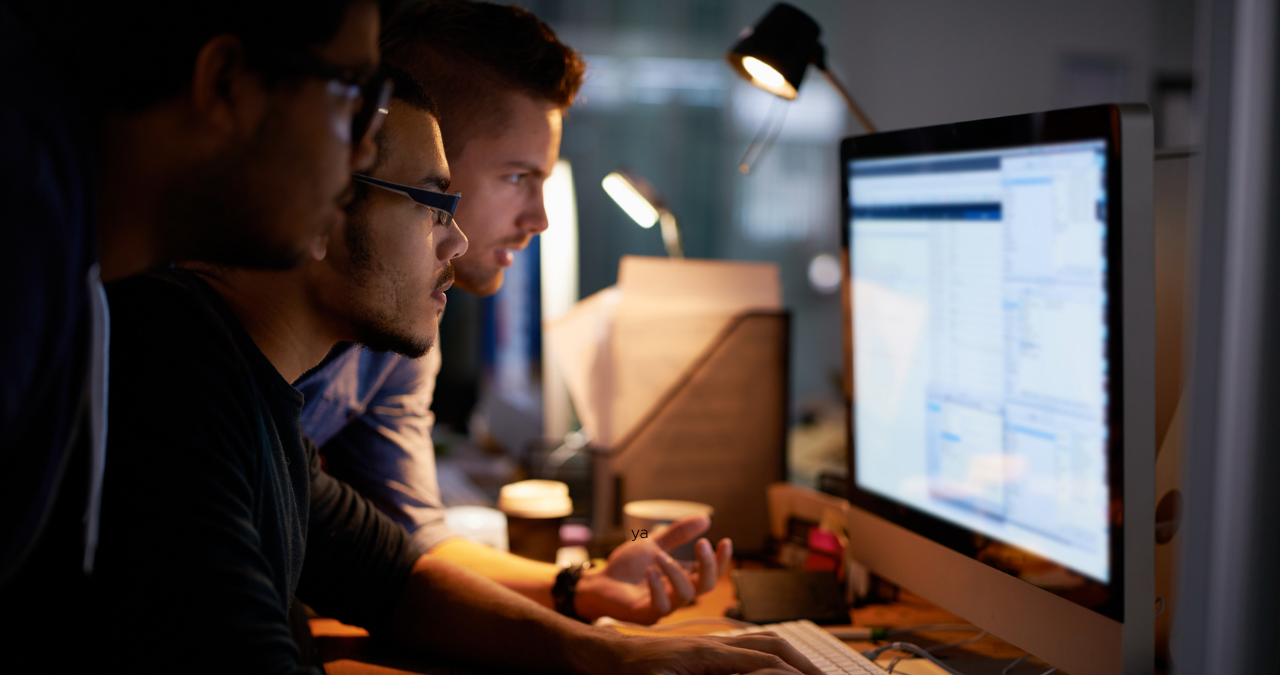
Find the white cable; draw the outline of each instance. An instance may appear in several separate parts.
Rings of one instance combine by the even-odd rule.
[[[932,654],[916,645],[905,642],[895,642],[885,646],[863,652],[863,656],[873,661],[883,652],[891,650],[905,651],[930,661],[952,675],[965,675],[951,668]]]
[[[926,651],[933,653],[945,649],[971,644],[979,641],[986,637],[989,633],[984,630],[975,637],[955,642],[937,645],[927,648]]]
[[[1000,675],[1009,675],[1010,671],[1016,666],[1024,661],[1030,657],[1031,655],[1028,653],[1016,659],[1011,662],[1002,670]]]

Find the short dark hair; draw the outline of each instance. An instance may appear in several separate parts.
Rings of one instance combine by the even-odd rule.
[[[537,17],[523,8],[466,0],[433,0],[404,4],[392,16],[382,34],[382,58],[413,76],[437,100],[447,156],[457,158],[468,140],[484,129],[499,130],[506,124],[503,94],[515,91],[566,109],[571,106],[581,85],[586,64],[579,54],[559,41],[553,31]]]
[[[438,105],[416,80],[400,69],[384,63],[380,69],[379,79],[390,79],[393,83],[393,99],[401,101],[432,116],[439,124],[440,116]],[[374,163],[366,172],[371,175],[386,161],[388,148],[387,129],[385,125],[380,128],[375,136],[377,151]],[[354,182],[355,199],[352,203],[353,208],[361,208],[356,204],[365,198],[370,189],[367,184]]]
[[[275,56],[301,53],[331,41],[340,29],[350,4],[375,0],[114,0],[9,0],[43,39],[72,84],[91,110],[139,110],[178,95],[190,81],[195,58],[202,46],[217,35],[233,35],[242,41],[250,67],[271,76]]]

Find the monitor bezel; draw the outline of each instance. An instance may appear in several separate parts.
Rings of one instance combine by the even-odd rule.
[[[848,418],[848,498],[853,505],[970,558],[974,559],[976,532],[858,486],[856,464],[856,417],[853,406],[856,384],[853,375],[850,275],[850,161],[965,152],[1009,150],[1033,146],[1088,141],[1104,141],[1107,160],[1105,175],[1107,193],[1106,266],[1104,282],[1108,297],[1107,307],[1108,407],[1106,418],[1108,428],[1107,479],[1110,505],[1109,576],[1107,583],[1089,579],[1090,591],[1101,591],[1104,600],[1090,604],[1076,603],[1115,621],[1124,622],[1125,612],[1124,479],[1125,376],[1123,367],[1124,342],[1123,243],[1124,200],[1120,113],[1116,106],[1104,105],[966,122],[847,138],[842,141],[840,154],[842,219],[841,227],[845,346],[845,389]],[[1097,597],[1097,593],[1080,593],[1078,588],[1072,597]],[[1001,541],[1018,549],[1013,542]]]

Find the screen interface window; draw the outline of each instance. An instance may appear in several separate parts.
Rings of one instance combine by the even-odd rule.
[[[1024,549],[1107,584],[1110,576],[1107,465],[1106,238],[1105,143],[1101,140],[974,153],[956,153],[850,162],[850,257],[853,303],[856,444],[855,469],[859,488]]]

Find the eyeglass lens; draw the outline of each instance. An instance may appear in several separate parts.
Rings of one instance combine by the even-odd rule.
[[[361,106],[352,119],[352,131],[351,136],[353,147],[359,147],[378,132],[386,116],[393,88],[393,82],[389,79],[382,81],[374,81],[362,87],[361,96]]]

